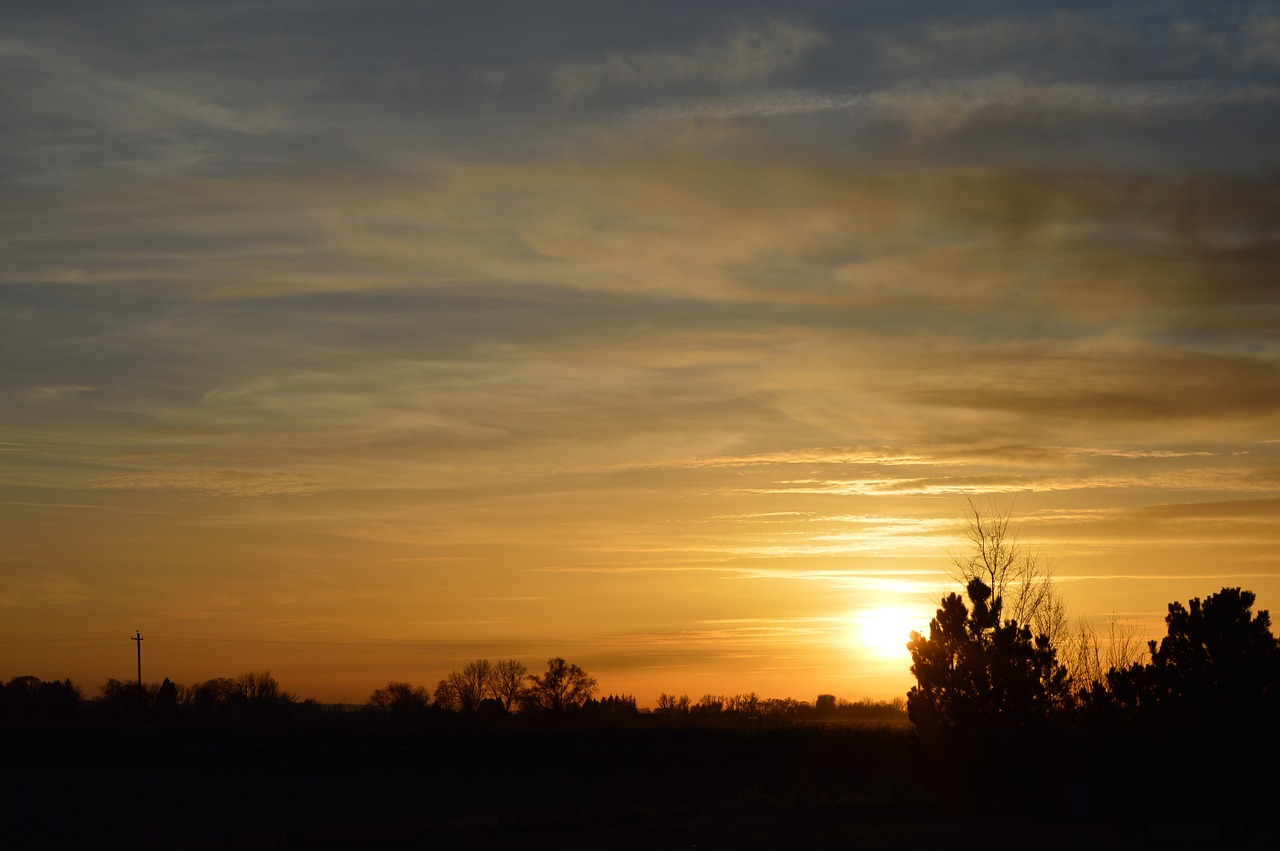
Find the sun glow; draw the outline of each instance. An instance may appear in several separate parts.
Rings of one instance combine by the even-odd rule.
[[[906,647],[911,631],[922,629],[918,614],[905,607],[897,606],[880,606],[858,612],[853,615],[853,628],[851,632],[851,642],[863,653],[882,660],[904,660],[910,657]]]

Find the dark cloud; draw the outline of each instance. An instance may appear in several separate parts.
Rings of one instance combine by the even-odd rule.
[[[996,411],[1055,422],[1072,421],[1140,420],[1154,425],[1171,418],[1230,421],[1234,419],[1269,416],[1280,413],[1280,364],[1269,358],[1230,357],[1190,352],[1144,351],[1047,357],[1011,349],[971,357],[970,379],[964,386],[916,390],[911,396],[920,402],[992,412]]]

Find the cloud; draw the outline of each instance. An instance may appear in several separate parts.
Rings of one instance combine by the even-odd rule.
[[[583,160],[494,163],[432,162],[416,172],[378,176],[303,175],[295,178],[142,183],[128,190],[46,201],[4,221],[15,238],[10,265],[19,280],[110,284],[217,297],[276,297],[301,292],[494,287],[500,282],[589,291],[891,308],[920,301],[965,314],[976,309],[1002,311],[1044,298],[1050,321],[1064,310],[1107,312],[1147,306],[1153,298],[1210,302],[1216,308],[1194,314],[1202,322],[1241,300],[1269,301],[1258,271],[1275,260],[1272,233],[1280,217],[1269,182],[1208,175],[1193,178],[1126,174],[1097,169],[957,166],[919,169],[852,163],[801,147],[783,147],[745,131],[727,151],[714,130],[686,135],[607,139]],[[1087,291],[1091,298],[1058,299],[1064,288]],[[1016,285],[1026,294],[1002,303],[998,294]],[[1146,309],[1123,321],[1163,315]]]
[[[1211,14],[1192,17],[1153,18],[1116,5],[1087,11],[1038,14],[1033,10],[1021,10],[1020,14],[976,19],[966,16],[961,21],[932,15],[909,20],[899,31],[886,34],[878,46],[877,57],[882,69],[901,75],[963,75],[979,68],[1004,68],[1025,77],[1061,76],[1066,77],[1103,76],[1158,77],[1219,71],[1228,60],[1227,47],[1236,35],[1228,23]]]
[[[70,385],[66,386],[50,386],[40,387],[36,389],[36,393],[39,398],[46,399],[61,399],[75,394],[82,393],[91,392],[97,389],[97,387],[77,385]]]
[[[550,75],[554,88],[566,102],[575,101],[603,90],[621,88],[651,91],[682,84],[741,84],[769,79],[798,65],[806,53],[827,40],[820,32],[778,19],[763,22],[737,25],[715,39],[703,42],[691,51],[681,53],[656,51],[610,54],[606,59],[563,65],[553,70]]]
[[[980,374],[965,388],[919,387],[910,392],[922,404],[1068,419],[1165,420],[1172,418],[1225,420],[1277,415],[1280,408],[1280,365],[1268,357],[1227,356],[1201,352],[1172,350],[1151,346],[1076,355],[1060,352],[1050,356],[1051,363],[1040,361],[1037,354],[1009,352],[989,359],[978,356]]]
[[[18,27],[0,43],[0,67],[11,84],[0,87],[0,98],[15,120],[7,130],[8,148],[0,163],[8,181],[28,190],[35,187],[99,185],[132,176],[199,173],[226,168],[232,160],[260,161],[278,139],[298,140],[299,132],[280,107],[238,74],[202,73],[194,68],[156,68],[148,52],[128,51],[85,33],[59,33],[51,27]]]
[[[1242,26],[1244,49],[1242,56],[1245,61],[1271,67],[1280,67],[1280,16],[1257,13]]]
[[[1280,513],[1280,498],[1265,498],[1259,499],[1226,500],[1220,501],[1149,505],[1132,513],[1136,515],[1169,523],[1228,520],[1242,522],[1276,524]]]
[[[1246,175],[1134,173],[1098,167],[895,163],[833,156],[822,147],[745,124],[711,128],[677,122],[673,127],[599,132],[570,158],[428,160],[392,173],[321,170],[211,179],[156,180],[39,201],[6,218],[11,275],[43,284],[89,283],[65,291],[112,311],[116,323],[86,320],[89,310],[38,308],[45,330],[74,346],[28,337],[11,378],[43,387],[96,387],[59,398],[93,417],[136,415],[150,432],[221,446],[230,428],[266,429],[283,420],[312,435],[362,434],[361,448],[528,446],[556,442],[575,423],[591,423],[596,442],[586,466],[637,451],[659,466],[683,463],[668,446],[678,422],[689,463],[708,467],[776,457],[740,440],[800,429],[805,446],[868,440],[980,442],[1031,427],[1044,442],[1087,424],[1146,426],[1167,420],[1265,422],[1276,371],[1266,343],[1278,307],[1266,272],[1276,264],[1273,181]],[[1082,115],[1202,106],[1220,90],[1156,85],[1043,84],[998,77],[875,91],[891,111],[919,114],[923,135],[946,136],[990,108],[1024,114],[1037,104]],[[123,293],[165,294],[132,315]],[[351,410],[369,411],[368,423],[350,426]]]
[[[79,411],[77,430],[137,428],[192,447],[271,438],[285,421],[293,434],[334,441],[362,459],[409,451],[425,459],[449,446],[496,469],[533,447],[553,454],[518,464],[536,470],[573,446],[577,469],[748,465],[790,455],[801,465],[848,447],[903,465],[918,445],[1063,445],[1065,441],[1127,445],[1157,423],[1178,441],[1213,422],[1260,430],[1275,417],[1280,375],[1267,343],[1280,307],[1271,279],[1280,214],[1271,180],[1212,174],[1178,176],[1067,168],[943,166],[921,169],[842,159],[745,129],[727,143],[720,129],[695,127],[687,133],[597,138],[588,157],[502,162],[434,161],[393,174],[165,181],[47,201],[5,218],[11,275],[40,283],[11,291],[4,345],[12,400],[45,387],[95,387],[56,400]]]
[[[1272,156],[1257,136],[1220,134],[1210,128],[1245,123],[1265,128],[1275,125],[1280,88],[1268,81],[1206,79],[1117,82],[1105,80],[1039,81],[1012,74],[980,74],[954,79],[885,81],[878,84],[815,90],[794,89],[739,93],[714,97],[673,98],[630,111],[622,121],[638,129],[653,126],[677,127],[690,122],[744,123],[785,137],[798,124],[817,128],[812,137],[841,141],[842,153],[894,160],[911,166],[957,164],[1000,166],[1016,162],[1048,168],[1093,167],[1109,170],[1178,172],[1190,164],[1218,172],[1269,169]],[[1154,148],[1148,142],[1157,137],[1163,142]]]
[[[93,482],[90,487],[113,490],[183,490],[218,496],[241,497],[256,497],[282,495],[300,495],[313,492],[323,483],[315,477],[305,474],[265,473],[225,470],[195,470],[191,471],[155,470],[102,477]]]
[[[781,452],[763,453],[739,456],[706,457],[667,461],[662,465],[691,469],[719,467],[771,466],[775,465],[852,464],[896,465],[913,463],[923,460],[921,456],[903,453],[899,450],[890,448],[867,449],[816,448],[798,449]]]
[[[14,578],[0,586],[0,606],[63,606],[81,603],[93,599],[94,595],[90,588],[80,581],[68,575],[60,573],[53,573],[45,576],[30,578]]]

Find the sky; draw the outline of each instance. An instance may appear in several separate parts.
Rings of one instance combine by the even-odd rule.
[[[949,582],[949,555],[963,551],[966,501],[1012,511],[1022,544],[1054,568],[1071,619],[1118,620],[1158,637],[1167,604],[1242,585],[1273,611],[1280,605],[1280,3],[646,2],[45,2],[10,0],[0,21],[0,676],[70,677],[87,690],[136,675],[135,630],[141,631],[144,679],[192,682],[264,669],[299,696],[358,703],[391,678],[428,686],[474,658],[518,658],[534,670],[561,655],[644,706],[663,693],[891,699],[910,688],[905,633],[925,626]]]

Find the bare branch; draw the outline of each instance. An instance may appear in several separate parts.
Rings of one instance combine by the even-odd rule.
[[[997,607],[1001,618],[1030,626],[1039,634],[1048,635],[1051,641],[1064,637],[1067,627],[1065,608],[1053,578],[1055,566],[1042,557],[1038,549],[1032,549],[1019,542],[1019,529],[1011,529],[1012,505],[1002,508],[993,501],[980,504],[970,497],[965,515],[965,534],[970,546],[964,553],[950,553],[952,565],[951,577],[965,587],[974,578],[980,579],[993,591],[993,607]]]
[[[1080,686],[1103,682],[1108,671],[1125,669],[1144,659],[1146,644],[1141,640],[1139,626],[1134,621],[1123,621],[1112,616],[1105,621],[1105,635],[1100,635],[1095,624],[1084,618],[1080,619],[1075,632],[1069,641],[1066,656],[1073,681]]]

